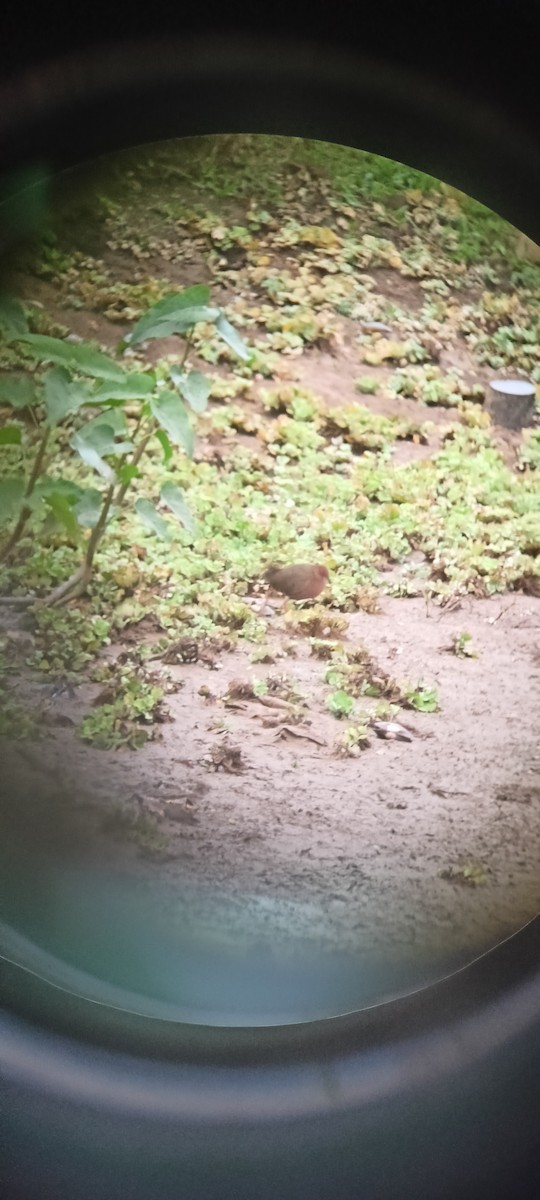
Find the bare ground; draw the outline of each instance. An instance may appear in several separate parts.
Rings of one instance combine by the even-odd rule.
[[[348,638],[366,643],[382,667],[403,677],[428,678],[438,687],[442,713],[410,715],[411,743],[377,740],[357,759],[336,758],[333,747],[339,725],[321,704],[321,665],[299,641],[293,672],[309,702],[311,741],[283,731],[284,715],[276,729],[265,724],[276,715],[255,700],[234,711],[199,696],[201,684],[223,696],[230,681],[245,674],[245,660],[237,653],[220,655],[217,671],[196,663],[170,668],[184,686],[168,699],[172,721],[162,726],[163,739],[138,751],[103,752],[82,744],[69,724],[52,725],[52,736],[40,745],[7,747],[3,767],[12,795],[77,798],[80,815],[60,845],[61,852],[96,860],[151,895],[157,886],[163,903],[181,896],[194,929],[206,927],[228,939],[264,939],[287,948],[302,941],[323,949],[427,960],[432,955],[465,961],[530,920],[540,907],[540,796],[538,599],[518,595],[468,603],[459,611],[427,610],[422,599],[384,600],[381,614],[350,616]],[[158,814],[168,847],[151,859],[103,829],[103,819],[117,805]],[[83,683],[72,700],[64,696],[48,705],[49,720],[79,719],[98,688]],[[212,768],[211,748],[228,742],[242,750],[243,769],[236,773]],[[440,877],[445,868],[471,862],[485,867],[485,883],[474,887]],[[465,661],[446,651],[452,636],[467,627],[480,657]],[[269,616],[269,635],[279,641],[283,617]],[[216,716],[225,716],[228,732],[216,733]],[[43,685],[26,685],[35,702]],[[166,816],[169,801],[175,801],[174,820]],[[57,840],[49,822],[49,840]]]

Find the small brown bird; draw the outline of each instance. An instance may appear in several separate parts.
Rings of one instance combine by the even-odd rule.
[[[324,565],[303,563],[284,567],[270,566],[265,573],[265,579],[270,587],[291,599],[299,601],[315,598],[325,587],[329,580],[328,570]]]

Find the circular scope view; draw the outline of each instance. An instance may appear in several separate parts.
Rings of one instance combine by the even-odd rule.
[[[147,146],[20,191],[17,229],[31,212],[32,231],[7,256],[0,300],[0,576],[1,910],[5,955],[104,1001],[130,996],[140,1011],[203,1023],[269,1024],[337,1015],[416,989],[466,964],[533,918],[540,906],[540,392],[540,249],[497,215],[445,183],[373,154],[302,140],[235,134]]]

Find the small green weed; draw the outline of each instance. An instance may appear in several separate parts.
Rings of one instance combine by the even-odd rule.
[[[463,632],[455,635],[449,648],[452,653],[461,658],[477,658],[478,655],[472,644],[472,635],[466,632]]]
[[[34,613],[37,648],[28,660],[29,665],[41,671],[66,677],[79,674],[96,656],[101,648],[109,643],[110,621],[98,616],[89,616],[75,609],[67,610],[40,608]]]
[[[483,886],[488,882],[489,868],[482,863],[474,862],[468,862],[464,864],[452,865],[442,869],[439,874],[441,878],[470,887]]]
[[[368,724],[362,724],[349,725],[335,742],[335,752],[341,756],[357,758],[370,745]]]
[[[168,720],[168,714],[163,705],[164,689],[142,673],[127,667],[121,670],[117,679],[98,698],[98,704],[94,711],[82,720],[79,733],[83,740],[90,742],[99,749],[117,749],[123,746],[136,750],[157,736],[156,724]]]
[[[375,377],[366,375],[357,379],[355,383],[356,390],[362,394],[367,394],[371,395],[376,393],[379,389],[380,383]]]
[[[439,703],[436,689],[432,687],[427,687],[421,684],[415,685],[407,685],[404,689],[403,693],[406,706],[415,709],[420,712],[432,713],[439,711]]]
[[[339,689],[329,695],[326,699],[326,705],[330,713],[339,720],[345,717],[349,717],[353,712],[355,705],[354,697]]]

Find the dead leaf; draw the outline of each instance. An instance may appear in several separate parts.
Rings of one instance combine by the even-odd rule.
[[[294,709],[294,705],[277,697],[267,696],[258,696],[257,698],[260,703],[268,707],[290,711]]]
[[[113,581],[123,590],[132,590],[136,586],[140,579],[140,574],[138,568],[133,562],[117,569],[112,574]]]
[[[212,747],[207,765],[212,769],[216,771],[221,769],[227,773],[240,774],[246,767],[240,747],[239,747],[227,741],[222,745]]]
[[[226,693],[222,698],[225,704],[230,704],[231,701],[240,700],[257,700],[252,683],[245,680],[235,679],[230,681]]]
[[[325,226],[317,226],[303,226],[299,232],[299,237],[302,242],[315,246],[327,248],[332,247],[337,247],[341,245],[341,240],[337,234],[331,229]]]
[[[440,873],[440,877],[447,880],[460,883],[467,886],[484,886],[487,882],[487,877],[489,873],[489,868],[478,862],[468,862],[461,865],[452,865],[443,869]]]
[[[296,738],[305,739],[323,747],[327,745],[326,741],[313,734],[301,730],[287,725],[282,725],[280,731],[276,734],[276,738],[280,738],[284,735],[290,735]]]
[[[406,358],[409,348],[407,342],[399,342],[381,338],[374,347],[364,351],[364,361],[370,365],[378,365],[387,359],[396,360]]]

